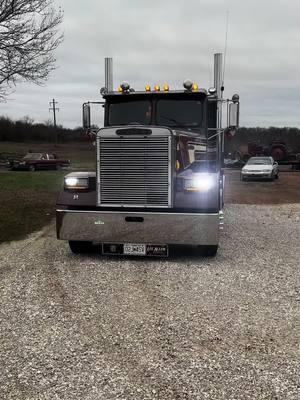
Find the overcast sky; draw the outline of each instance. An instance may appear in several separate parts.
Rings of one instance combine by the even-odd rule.
[[[225,74],[225,96],[230,98],[233,93],[239,93],[241,100],[241,126],[300,126],[300,22],[300,2],[296,0],[119,0],[56,0],[56,4],[64,10],[63,28],[65,35],[64,42],[56,52],[57,68],[43,87],[33,85],[19,84],[7,103],[0,104],[1,114],[17,119],[28,115],[37,122],[43,122],[53,117],[48,109],[50,99],[55,98],[60,109],[57,117],[58,123],[70,127],[80,126],[81,122],[81,104],[87,100],[100,100],[99,90],[104,84],[104,57],[114,57],[114,83],[116,88],[122,80],[128,80],[132,87],[142,90],[146,84],[169,84],[171,88],[181,89],[184,79],[189,78],[206,88],[213,84],[213,53],[224,52],[227,11],[229,15],[228,39]],[[95,109],[94,122],[101,122],[100,112]]]

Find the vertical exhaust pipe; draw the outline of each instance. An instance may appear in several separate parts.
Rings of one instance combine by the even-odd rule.
[[[219,98],[221,98],[222,92],[221,94],[222,78],[222,65],[223,59],[222,61],[223,56],[222,53],[217,53],[215,54],[214,55],[214,86],[217,90],[218,99]]]
[[[221,131],[222,127],[222,89],[221,91],[222,83],[222,53],[215,53],[214,56],[214,87],[216,87],[218,100],[217,105],[217,119],[216,124],[217,132],[219,132],[218,138],[219,160],[219,165],[222,169],[224,162],[224,132]]]
[[[108,92],[113,92],[113,59],[111,58],[105,58],[105,86]]]

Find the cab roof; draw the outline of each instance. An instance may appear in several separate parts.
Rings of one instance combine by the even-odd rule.
[[[127,100],[130,98],[138,100],[147,98],[150,99],[164,98],[177,99],[203,99],[207,97],[211,97],[211,95],[208,96],[206,89],[200,89],[196,91],[177,90],[179,91],[146,91],[110,92],[103,95],[103,99],[110,101],[116,100],[119,101],[122,99]]]

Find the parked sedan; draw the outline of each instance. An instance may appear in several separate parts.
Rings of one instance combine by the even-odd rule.
[[[14,160],[9,163],[9,167],[14,170],[25,170],[34,171],[38,169],[59,169],[66,166],[70,166],[70,160],[58,159],[55,154],[41,153],[28,153],[20,160]]]
[[[259,179],[272,179],[270,180],[278,179],[279,175],[279,171],[278,164],[272,157],[251,157],[241,171],[241,180],[244,181],[252,178]]]

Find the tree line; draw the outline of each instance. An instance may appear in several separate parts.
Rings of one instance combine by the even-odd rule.
[[[82,141],[87,139],[81,126],[73,129],[57,126],[56,130],[50,121],[43,123],[36,123],[28,117],[25,117],[21,120],[14,121],[7,117],[0,117],[0,141],[25,142],[51,142],[55,143],[55,141],[61,142]],[[300,129],[296,128],[284,127],[280,128],[276,127],[263,128],[257,127],[241,127],[231,139],[226,141],[226,145],[227,151],[231,151],[239,147],[253,142],[264,146],[268,146],[274,141],[284,142],[293,152],[300,153]]]
[[[300,153],[300,129],[293,127],[270,127],[266,128],[256,127],[241,127],[235,134],[232,139],[227,141],[226,145],[227,151],[233,151],[241,146],[249,145],[247,144],[251,143],[255,143],[259,145],[266,146],[270,146],[272,142],[276,141],[283,142],[291,152]]]
[[[86,140],[83,129],[80,127],[73,129],[65,128],[61,126],[57,126],[55,129],[52,123],[48,122],[42,123],[36,123],[28,117],[26,117],[21,120],[14,121],[6,117],[0,117],[0,141],[23,142],[42,142],[55,143],[56,141],[59,143]]]

